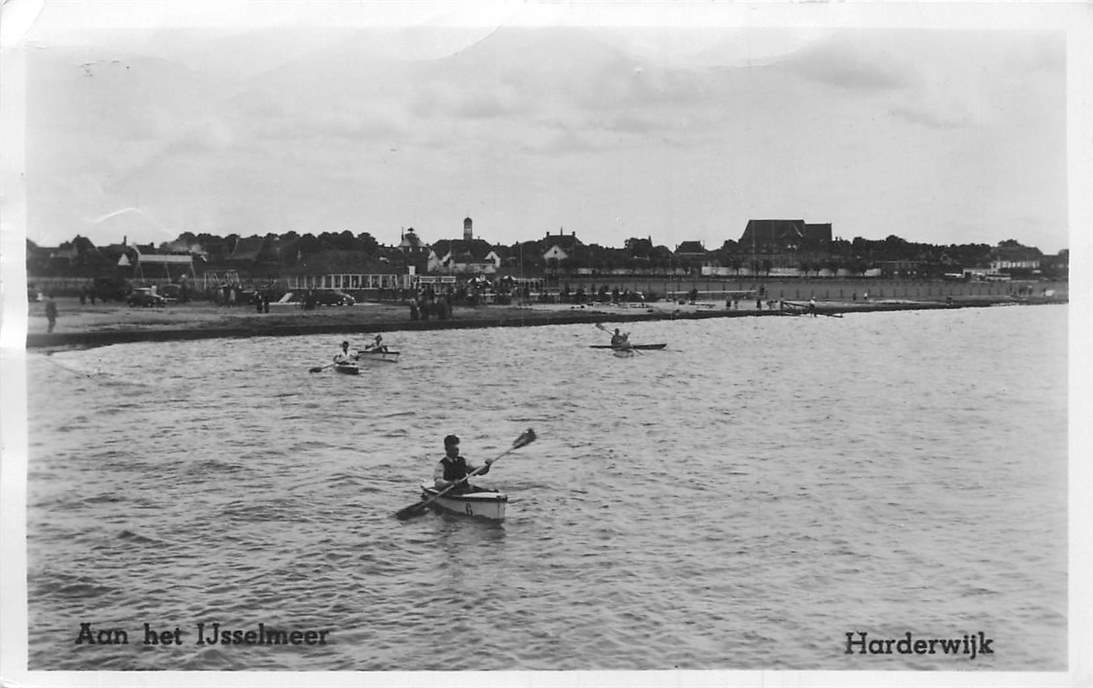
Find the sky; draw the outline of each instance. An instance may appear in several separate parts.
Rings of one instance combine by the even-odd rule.
[[[1068,246],[1067,34],[1057,23],[998,26],[967,21],[916,28],[845,21],[732,22],[736,13],[714,27],[675,21],[630,21],[634,15],[528,17],[528,3],[493,14],[312,21],[298,14],[276,21],[256,21],[254,16],[181,15],[128,23],[119,13],[94,16],[47,4],[25,34],[26,237],[51,246],[81,234],[103,243],[170,240],[184,231],[242,235],[350,230],[393,245],[410,226],[427,242],[460,237],[465,216],[473,218],[475,237],[504,244],[572,231],[585,243],[622,247],[628,237],[647,237],[670,248],[695,239],[710,249],[739,238],[749,219],[780,218],[832,224],[834,237],[882,239],[891,234],[922,243],[995,243],[1012,238],[1052,254]]]

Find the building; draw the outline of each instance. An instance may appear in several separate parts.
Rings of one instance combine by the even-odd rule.
[[[348,291],[398,289],[408,289],[412,287],[413,277],[404,260],[388,255],[377,258],[369,255],[363,251],[352,251],[329,249],[305,256],[295,265],[281,269],[280,274],[288,290],[304,290],[311,289]]]
[[[832,237],[832,225],[828,223],[817,224],[807,223],[803,219],[788,220],[765,219],[749,221],[738,243],[742,250],[746,251],[751,248],[760,253],[778,253],[803,251],[828,251]]]
[[[548,231],[541,243],[543,250],[542,256],[545,265],[559,265],[575,256],[583,245],[575,235],[575,230],[567,236],[560,227],[558,235],[553,235]]]
[[[1032,271],[1040,268],[1044,256],[1038,248],[1024,246],[1017,244],[1001,244],[991,250],[989,267],[991,273],[996,273],[1012,271]]]
[[[502,259],[489,243],[483,240],[474,238],[472,219],[468,217],[463,220],[463,238],[436,242],[430,246],[426,270],[431,273],[476,275],[481,274],[493,274],[501,267]]]
[[[828,223],[807,223],[801,219],[786,220],[782,219],[755,219],[749,221],[738,243],[740,254],[751,266],[752,270],[780,268],[797,268],[803,263],[816,264],[830,259],[830,251],[832,236],[832,225]]]

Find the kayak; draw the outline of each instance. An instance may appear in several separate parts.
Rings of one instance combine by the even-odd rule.
[[[339,373],[353,375],[359,375],[359,367],[354,364],[334,364],[334,370]]]
[[[456,494],[451,492],[445,494],[428,505],[437,511],[468,516],[476,518],[499,521],[504,519],[506,506],[508,499],[507,495],[496,492],[481,491],[477,492]],[[438,490],[429,483],[423,483],[422,488],[423,498],[433,498],[438,494]]]
[[[633,344],[628,347],[622,347],[608,344],[606,345],[590,345],[590,348],[605,349],[622,349],[626,348],[644,350],[660,350],[666,348],[666,343],[661,343],[659,344]]]
[[[356,359],[360,362],[386,362],[397,363],[401,352],[392,350],[384,351],[375,351],[357,350]]]

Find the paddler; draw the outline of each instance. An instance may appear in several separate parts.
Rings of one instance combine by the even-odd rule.
[[[459,448],[460,440],[455,434],[444,437],[445,456],[438,463],[434,471],[434,484],[437,490],[444,490],[454,483],[458,483],[451,489],[451,493],[463,493],[481,491],[481,489],[471,485],[468,481],[458,482],[475,471],[475,467],[467,462],[460,454]],[[494,459],[488,457],[483,468],[475,475],[482,475],[488,472]]]
[[[336,364],[347,364],[352,362],[352,358],[349,353],[349,342],[344,340],[341,344],[341,349],[333,358],[333,362]]]
[[[619,328],[615,328],[614,332],[611,338],[611,346],[619,348],[629,348],[630,346],[628,338],[629,333],[621,333]]]
[[[377,334],[374,339],[373,342],[366,345],[364,350],[368,352],[388,352],[386,345],[382,344],[382,338],[381,334]]]

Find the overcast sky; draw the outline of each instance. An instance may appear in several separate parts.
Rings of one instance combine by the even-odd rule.
[[[1048,27],[988,31],[972,25],[926,29],[822,27],[628,28],[601,21],[530,25],[511,15],[491,20],[322,27],[295,20],[281,26],[175,25],[112,27],[46,9],[26,38],[26,125],[27,237],[50,246],[82,233],[97,242],[168,240],[182,231],[250,234],[336,231],[369,232],[383,243],[398,243],[401,228],[414,227],[426,242],[461,236],[463,217],[473,217],[476,237],[507,244],[564,229],[588,243],[618,246],[634,235],[671,247],[690,239],[712,248],[739,237],[749,218],[795,218],[832,224],[835,237],[882,239],[892,233],[914,242],[994,244],[1010,237],[1052,253],[1068,246],[1066,34]]]

